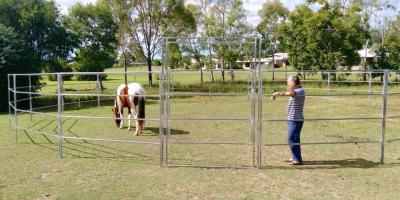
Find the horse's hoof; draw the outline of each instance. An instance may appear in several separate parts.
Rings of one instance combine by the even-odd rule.
[[[129,128],[126,130],[131,131],[131,129]]]

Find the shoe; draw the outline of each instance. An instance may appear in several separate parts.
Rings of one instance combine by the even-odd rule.
[[[302,165],[303,164],[302,160],[301,162],[297,161],[292,161],[292,163],[290,164],[295,165]]]
[[[293,162],[293,160],[294,159],[290,158],[284,161],[285,162]]]

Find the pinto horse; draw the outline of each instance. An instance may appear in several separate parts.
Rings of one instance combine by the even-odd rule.
[[[112,108],[113,115],[117,126],[122,129],[123,127],[123,120],[121,119],[123,116],[123,108],[128,107],[128,120],[129,124],[128,127],[128,131],[132,130],[131,129],[131,123],[132,113],[134,114],[134,118],[136,122],[136,128],[135,137],[142,131],[144,127],[145,109],[145,92],[143,88],[140,84],[136,83],[131,83],[127,85],[122,84],[118,87],[116,96],[114,102],[114,108]]]

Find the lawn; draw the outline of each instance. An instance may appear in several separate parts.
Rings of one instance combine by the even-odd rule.
[[[379,164],[380,150],[380,143],[360,143],[380,140],[381,132],[381,120],[321,121],[306,121],[302,133],[302,142],[354,142],[349,144],[307,145],[302,146],[304,165],[294,167],[285,162],[289,157],[289,151],[286,145],[274,146],[286,143],[286,122],[272,122],[267,120],[285,118],[286,98],[279,98],[273,102],[266,96],[263,100],[263,118],[262,141],[264,145],[262,149],[262,165],[261,169],[249,168],[228,168],[160,167],[159,130],[159,121],[147,121],[144,133],[136,138],[126,128],[118,129],[112,119],[78,119],[73,116],[111,117],[112,101],[102,97],[101,106],[97,107],[97,102],[82,102],[78,108],[76,98],[65,99],[74,104],[65,105],[64,116],[71,116],[63,119],[63,135],[69,138],[63,140],[63,159],[57,158],[57,138],[22,129],[18,130],[18,143],[15,142],[15,131],[9,128],[9,119],[6,113],[0,115],[0,172],[0,199],[395,199],[400,192],[398,181],[400,177],[400,148],[397,141],[385,143],[385,164]],[[168,147],[168,164],[240,166],[251,166],[253,153],[252,145],[223,145],[181,144],[181,142],[226,142],[251,143],[250,109],[251,105],[248,96],[219,97],[197,96],[195,97],[175,97],[171,99],[171,143]],[[307,97],[305,111],[306,118],[381,117],[382,97],[372,96],[369,109],[368,96],[335,96],[333,97]],[[57,135],[57,118],[50,115],[34,114],[31,122],[29,114],[19,114],[18,119],[19,126],[29,129]],[[180,81],[176,81],[175,92],[186,92],[192,89],[211,92],[226,92],[226,88],[232,87],[229,82],[218,84],[206,83],[207,87],[199,85],[195,74],[185,74]],[[344,89],[367,90],[367,86],[337,85],[330,86],[338,90],[326,91],[317,90],[320,85],[304,83],[310,94],[327,93],[355,93]],[[400,138],[399,118],[388,119],[386,126],[386,139],[395,139]],[[148,98],[146,106],[146,118],[153,119],[159,118],[159,102],[157,98]],[[400,112],[400,95],[390,95],[388,99],[388,116],[397,116]],[[110,143],[95,141],[73,139],[86,137],[143,142],[150,142],[155,144],[121,143]],[[237,74],[234,92],[247,93],[246,74]],[[106,93],[112,94],[113,90],[120,82],[122,78],[109,76],[109,81],[105,81]],[[178,120],[184,118],[210,118],[242,118],[250,120],[236,121]],[[72,93],[77,91],[73,84],[82,83],[77,81],[65,81],[65,89]],[[263,92],[267,92],[283,89],[283,85],[279,83],[265,83],[273,86]],[[85,93],[93,93],[93,83],[85,82]],[[49,114],[55,114],[55,107],[37,110]],[[146,87],[148,94],[158,94],[157,86],[150,88]],[[42,89],[52,94],[56,91],[49,88],[52,82],[48,81],[48,86]],[[372,89],[376,92],[381,92],[381,85],[374,85]],[[390,91],[399,91],[399,87],[391,86]],[[40,106],[44,101],[34,101]],[[48,104],[55,103],[49,99]],[[180,78],[176,74],[175,81]]]

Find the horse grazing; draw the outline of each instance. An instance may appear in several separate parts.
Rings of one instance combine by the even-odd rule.
[[[123,108],[126,107],[128,108],[128,120],[129,124],[128,127],[128,131],[132,130],[131,129],[131,124],[132,112],[135,116],[136,124],[136,129],[135,136],[139,134],[143,130],[144,126],[145,110],[145,92],[143,88],[140,84],[136,83],[131,83],[127,85],[122,84],[118,87],[116,95],[114,102],[114,108],[112,108],[113,115],[117,126],[122,129],[123,127],[123,120],[121,119],[123,116]]]

